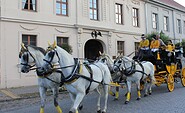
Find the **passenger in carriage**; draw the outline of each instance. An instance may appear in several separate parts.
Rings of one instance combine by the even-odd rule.
[[[160,44],[160,46],[166,46],[166,45],[160,38],[160,34],[157,34],[156,36],[156,40],[159,40]]]
[[[165,54],[164,54],[166,46],[166,45],[160,38],[160,34],[157,34],[156,36],[156,40],[159,41],[159,45],[160,55],[160,59],[165,61],[166,57],[165,59]]]
[[[160,45],[160,41],[158,40],[156,40],[156,35],[153,35],[152,40],[150,46],[151,51],[155,59],[157,59],[157,53],[159,50]]]
[[[171,63],[175,63],[176,62],[175,53],[175,46],[170,39],[169,41],[168,39],[168,43],[166,47],[166,50],[167,54],[166,52],[167,57],[166,61],[167,60],[166,62],[169,66]]]
[[[147,54],[148,56],[149,51],[150,53],[149,46],[149,40],[145,38],[147,37],[143,34],[141,36],[142,40],[140,41],[139,46],[138,59],[144,59],[142,58],[146,57]]]
[[[164,55],[163,51],[166,51],[160,48],[164,47],[165,47],[165,46],[164,42],[160,39],[160,35],[153,35],[152,40],[150,44],[150,48],[153,55],[152,60],[153,58],[152,62],[155,66],[156,64],[156,67],[157,71],[158,71],[164,68],[163,66],[163,62],[165,58]],[[158,58],[158,54],[159,52],[159,56]]]

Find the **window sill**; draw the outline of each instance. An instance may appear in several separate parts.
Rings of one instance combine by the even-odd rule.
[[[55,15],[59,16],[70,17],[68,15],[57,14]]]
[[[34,11],[34,10],[22,9],[22,11],[32,12],[38,12],[36,10]]]

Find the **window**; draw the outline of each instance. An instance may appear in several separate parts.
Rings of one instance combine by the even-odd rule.
[[[179,19],[177,19],[177,33],[181,33],[181,20]]]
[[[36,11],[36,0],[22,0],[22,9],[26,10],[35,11]]]
[[[97,0],[90,0],[89,4],[90,2],[90,19],[94,20],[98,20],[98,4]]]
[[[135,27],[139,27],[139,10],[137,8],[133,8],[132,10],[133,18],[133,26]]]
[[[56,3],[56,14],[59,15],[68,16],[68,0],[57,0]]]
[[[118,55],[124,55],[124,41],[118,41],[117,44],[117,51]]]
[[[169,29],[168,24],[169,26],[168,21],[168,17],[166,16],[164,16],[164,31],[169,31]]]
[[[183,32],[185,35],[185,21],[183,21]]]
[[[26,45],[31,45],[36,46],[36,37],[38,36],[34,35],[24,35],[23,33],[22,38],[22,42]]]
[[[158,17],[159,16],[155,13],[153,13],[152,16],[152,28],[157,30],[158,22],[157,23]]]
[[[116,2],[115,6],[115,10],[116,18],[116,23],[119,24],[123,24],[122,19],[123,21],[122,17],[123,19],[122,14],[122,5],[121,4],[117,4]]]
[[[68,37],[57,37],[57,45],[62,46],[63,43],[68,44]]]

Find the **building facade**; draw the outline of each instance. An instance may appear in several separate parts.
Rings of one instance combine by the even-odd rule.
[[[26,74],[20,72],[20,70],[18,67],[19,61],[19,57],[18,57],[21,46],[20,45],[23,41],[25,44],[29,44],[45,48],[48,46],[48,41],[52,43],[55,39],[58,45],[65,43],[71,45],[73,50],[72,54],[74,57],[83,58],[94,59],[97,55],[99,50],[106,53],[113,57],[115,57],[120,54],[128,55],[135,50],[136,45],[140,40],[140,35],[146,32],[145,17],[145,1],[141,0],[52,0],[1,0],[0,3],[0,72],[0,88],[17,87],[22,86],[37,85],[37,78],[36,73],[32,71]],[[97,37],[92,37],[91,35],[94,30],[101,32],[102,37],[98,35]]]
[[[147,33],[156,32],[160,33],[161,32],[165,33],[165,34],[171,38],[174,43],[177,43],[181,41],[185,36],[185,7],[172,0],[146,0],[145,10],[146,12],[146,31]]]

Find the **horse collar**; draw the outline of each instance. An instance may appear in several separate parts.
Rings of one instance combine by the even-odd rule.
[[[126,76],[129,76],[133,74],[134,72],[135,74],[135,70],[136,64],[135,66],[135,61],[133,61],[131,67],[125,69],[123,72]],[[130,68],[130,70],[126,70],[129,69]]]
[[[63,76],[61,80],[61,82],[66,83],[64,84],[69,84],[75,81],[80,77],[76,75],[80,73],[78,72],[82,69],[79,68],[81,68],[80,64],[81,66],[79,59],[78,58],[74,58],[75,64],[74,66],[73,64],[74,67],[71,73],[68,77],[65,78],[62,72],[61,70],[61,72]]]

